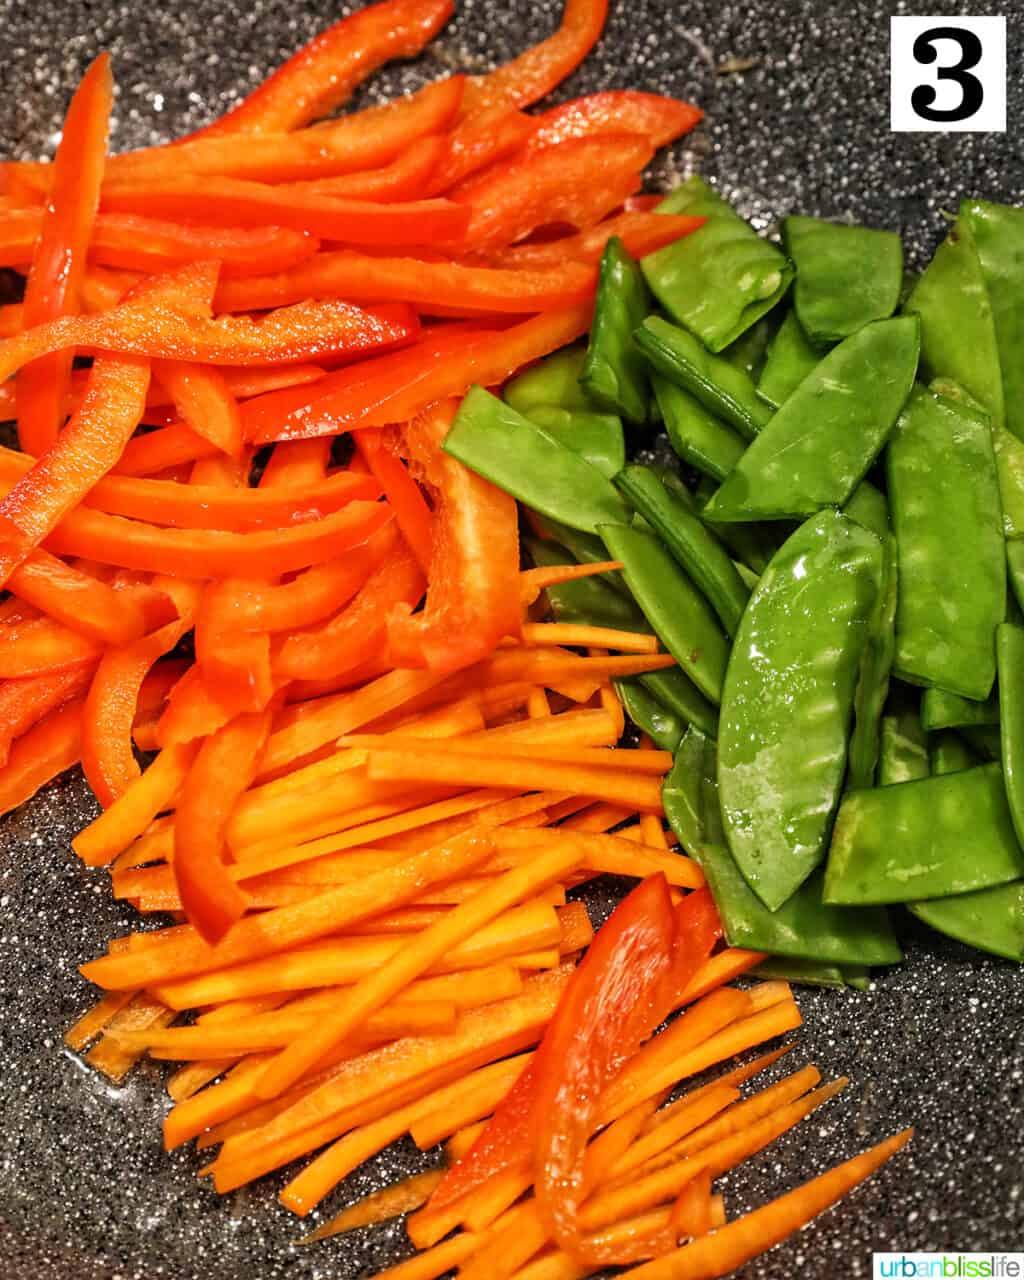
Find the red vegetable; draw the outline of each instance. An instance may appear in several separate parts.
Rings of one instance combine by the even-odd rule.
[[[643,136],[656,148],[665,145],[693,129],[703,117],[703,110],[688,103],[659,95],[628,90],[602,92],[575,99],[550,109],[536,118],[537,123],[526,150],[534,151],[562,143],[570,139],[621,133],[633,133]]]

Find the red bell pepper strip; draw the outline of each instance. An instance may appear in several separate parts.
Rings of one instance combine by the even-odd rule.
[[[0,770],[0,815],[9,812],[32,797],[38,790],[60,774],[76,765],[80,758],[82,700],[76,697],[42,719],[15,742],[6,764]]]
[[[463,119],[449,136],[449,154],[437,168],[423,194],[428,196],[445,194],[472,174],[520,150],[533,133],[536,126],[533,118],[505,105],[501,104]]]
[[[0,339],[7,338],[21,332],[25,328],[24,315],[24,308],[22,303],[11,303],[0,306]]]
[[[595,264],[599,262],[608,241],[613,235],[619,237],[632,256],[639,258],[688,235],[703,225],[704,218],[636,211],[618,214],[576,235],[549,241],[514,246],[494,256],[495,265],[525,270],[558,265],[572,259]]]
[[[80,288],[105,165],[113,86],[109,55],[103,54],[91,64],[69,107],[55,158],[53,189],[38,232],[38,243],[25,287],[23,323],[30,327],[78,310]],[[63,421],[62,406],[71,367],[72,353],[60,352],[26,370],[17,387],[19,441],[25,450],[38,455],[55,440]]]
[[[206,683],[198,666],[192,665],[171,691],[156,726],[156,741],[161,748],[173,744],[191,742],[211,736],[229,723],[234,715],[227,701],[220,698],[219,692]]]
[[[174,874],[181,901],[188,919],[208,943],[215,944],[246,911],[246,898],[228,875],[224,862],[225,844],[224,832],[237,801],[252,782],[270,727],[272,713],[268,710],[239,716],[204,742],[178,796],[174,827]]]
[[[308,193],[379,202],[416,200],[429,196],[428,184],[451,148],[445,135],[425,137],[385,166],[312,181],[287,184],[285,189],[300,195]]]
[[[386,557],[366,580],[350,603],[325,625],[289,634],[276,647],[272,657],[272,667],[276,681],[281,684],[289,680],[333,680],[349,674],[365,675],[364,666],[380,660],[388,639],[388,617],[396,607],[413,608],[422,598],[426,583],[422,570],[404,540],[398,540]]]
[[[354,303],[400,301],[415,305],[421,314],[479,314],[512,313],[534,314],[563,308],[585,301],[594,293],[597,269],[572,260],[538,271],[514,271],[449,262],[424,262],[414,258],[385,258],[344,250],[318,254],[311,261],[285,273],[224,282],[217,293],[216,305],[220,311],[247,311],[288,304],[304,298],[343,298]]]
[[[235,108],[191,137],[200,137],[289,131],[329,114],[348,100],[358,85],[387,61],[416,57],[448,20],[453,10],[452,0],[383,0],[336,22],[296,53]]]
[[[672,981],[673,994],[672,1007],[678,1007],[679,1001],[699,969],[723,935],[723,928],[710,891],[706,888],[688,895],[674,907],[674,935]]]
[[[26,678],[64,670],[97,660],[102,651],[98,645],[80,634],[48,618],[39,617],[6,624],[0,631],[0,678]]]
[[[508,587],[519,565],[518,511],[514,499],[443,452],[441,448],[458,404],[449,400],[418,416],[402,433],[412,461],[422,469],[435,498],[433,543],[425,607],[418,615],[400,607],[393,611],[388,626],[388,647],[396,666],[455,671],[485,657],[507,636],[518,636],[522,624],[518,601]]]
[[[105,185],[100,206],[104,209],[174,219],[183,219],[218,226],[260,226],[270,224],[287,227],[322,238],[358,245],[429,245],[442,241],[457,242],[469,220],[465,209],[446,200],[435,199],[393,204],[371,202],[290,190],[246,180],[185,173],[173,178]]]
[[[291,442],[274,447],[265,465],[260,482],[260,488],[311,486],[322,482],[327,473],[330,462],[332,443],[327,437],[312,440]]]
[[[456,239],[459,244],[479,253],[502,249],[543,226],[567,223],[578,229],[590,227],[617,207],[641,185],[642,171],[655,152],[648,139],[633,134],[616,134],[599,137],[572,139],[493,167],[452,193],[472,211],[469,224]]]
[[[145,477],[165,472],[174,467],[219,454],[218,447],[183,423],[174,424],[136,437],[129,441],[119,461],[113,470],[114,474]]]
[[[82,761],[87,781],[102,806],[107,809],[141,773],[133,752],[132,730],[136,717],[139,692],[145,679],[156,662],[174,647],[192,624],[192,616],[185,615],[126,647],[108,651],[101,660],[91,683],[83,712]]]
[[[537,151],[572,139],[620,133],[634,133],[643,136],[656,148],[664,146],[693,129],[703,117],[702,109],[682,101],[658,95],[629,90],[620,90],[591,94],[554,107],[536,117],[536,127],[527,145],[527,151]]]
[[[385,496],[395,515],[396,522],[408,546],[425,574],[430,573],[433,538],[433,517],[420,488],[407,469],[401,458],[382,444],[377,431],[361,430],[353,433],[359,454],[381,486]]]
[[[658,194],[646,194],[643,193],[629,197],[623,204],[623,213],[641,212],[646,213],[654,211],[663,200],[665,196]]]
[[[0,683],[0,768],[7,764],[12,743],[26,733],[45,716],[71,699],[85,693],[92,678],[94,666],[87,664],[57,672],[23,679],[6,680]]]
[[[576,68],[599,39],[607,16],[608,0],[566,0],[560,27],[554,34],[506,64],[485,75],[472,78],[467,87],[463,111],[467,115],[498,103],[504,103],[521,108],[528,106],[544,97]]]
[[[217,368],[176,360],[155,361],[153,375],[171,397],[175,409],[184,422],[226,454],[236,457],[240,455],[243,446],[240,415],[237,401],[222,373]]]

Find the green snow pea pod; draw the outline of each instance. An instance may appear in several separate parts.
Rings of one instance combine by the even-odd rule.
[[[665,779],[662,788],[662,798],[666,817],[685,852],[691,856],[698,856],[705,839],[703,780],[706,774],[706,759],[710,744],[708,737],[692,724],[686,730],[676,752],[673,767]]]
[[[777,911],[770,911],[750,888],[725,845],[704,844],[698,857],[714,898],[729,945],[817,963],[847,965],[887,965],[897,963],[903,957],[884,907],[852,908],[835,906],[822,900],[822,870],[816,871]]]
[[[883,540],[888,536],[890,528],[888,504],[884,495],[869,482],[865,480],[858,485],[843,508],[844,514],[869,529]]]
[[[1001,733],[998,726],[966,726],[956,731],[966,742],[975,754],[979,761],[1001,761],[1002,755]]]
[[[760,319],[720,353],[727,360],[742,371],[756,383],[763,369],[768,349],[777,328],[775,314],[769,314]]]
[[[907,904],[909,910],[933,929],[976,948],[1009,959],[1024,962],[1024,880],[961,895]]]
[[[912,387],[918,359],[918,323],[913,317],[872,322],[834,348],[789,397],[747,449],[705,510],[709,519],[720,521],[771,519],[809,515],[826,506],[841,506],[847,501],[884,446]]]
[[[653,369],[689,392],[712,413],[732,426],[747,439],[753,439],[772,416],[772,411],[757,394],[755,384],[746,374],[722,357],[712,354],[690,333],[657,316],[649,316],[634,333],[634,340]]]
[[[1006,552],[1009,576],[1013,594],[1020,608],[1024,610],[1024,541],[1014,540],[1006,543]]]
[[[940,688],[934,687],[925,690],[921,702],[921,723],[923,728],[929,732],[964,726],[995,725],[1000,721],[1000,705],[998,693],[994,693],[986,700],[981,702],[965,698]]]
[[[669,668],[664,670],[644,674],[639,677],[640,683],[654,696],[674,713],[689,724],[714,737],[718,730],[718,711],[700,692],[680,668]]]
[[[576,562],[582,564],[605,563],[608,559],[607,549],[600,538],[573,528],[552,518],[532,515],[533,523],[542,530],[545,539],[563,547],[570,553],[561,563]],[[610,571],[601,575],[601,580],[632,603],[632,597],[619,571]]]
[[[988,698],[995,676],[994,628],[1005,617],[1006,567],[999,495],[990,430],[984,422],[958,404],[919,387],[913,391],[891,437],[887,453],[888,489],[899,555],[896,673],[912,683],[938,686],[977,700]]]
[[[686,507],[677,494],[664,485],[655,472],[649,467],[633,465],[624,469],[616,479],[617,487],[651,525],[671,554],[686,571],[714,608],[728,635],[735,633],[749,594],[728,553],[696,515]]]
[[[1024,347],[1024,210],[977,200],[966,200],[961,203],[958,223],[965,222],[973,234],[981,267],[981,274],[989,296],[1002,377],[1005,424],[1014,435],[1024,441],[1024,361],[1020,358]],[[979,394],[978,398],[987,405],[986,396]]]
[[[781,525],[763,524],[737,524],[714,525],[712,532],[730,551],[735,559],[741,562],[759,578],[772,556],[784,540],[784,536],[780,536]],[[694,495],[698,514],[704,519],[703,510],[718,489],[708,476],[702,476]]]
[[[595,533],[598,525],[628,520],[629,513],[616,490],[599,470],[554,437],[481,387],[473,387],[464,399],[444,443],[444,449],[467,466],[543,514],[586,532]]]
[[[717,744],[709,740],[704,759],[704,770],[701,780],[702,819],[703,823],[705,845],[725,846],[726,842],[717,777]]]
[[[783,241],[796,269],[793,304],[801,325],[811,342],[820,346],[847,338],[869,323],[890,317],[898,304],[903,278],[902,241],[895,233],[858,226],[837,224],[809,217],[793,216],[783,219]]]
[[[781,980],[800,985],[838,989],[846,987],[847,983],[843,968],[837,965],[831,965],[816,961],[793,958],[770,957],[751,970],[752,975],[762,979],[772,979]]]
[[[732,649],[721,707],[719,737],[719,785],[729,847],[743,876],[766,907],[774,911],[798,889],[825,855],[830,827],[846,767],[847,739],[859,666],[882,583],[883,547],[874,534],[830,508],[799,526],[771,561],[745,611]]]
[[[545,593],[556,621],[605,627],[650,634],[650,628],[641,612],[631,600],[611,587],[606,580],[611,574],[603,574],[564,582],[547,588]],[[555,543],[527,536],[522,541],[536,566],[564,565],[573,561],[574,557],[564,548]]]
[[[773,340],[757,384],[757,393],[773,408],[778,409],[815,367],[821,359],[821,352],[813,347],[801,327],[795,311],[789,311]]]
[[[647,421],[649,400],[647,366],[632,340],[632,334],[652,309],[651,299],[640,268],[617,236],[607,241],[601,260],[595,306],[589,342],[580,380],[586,394],[597,405],[634,423]]]
[[[882,539],[883,555],[882,584],[871,619],[868,634],[862,655],[854,703],[854,724],[850,737],[848,756],[847,788],[852,789],[873,786],[878,759],[880,725],[883,709],[888,693],[892,663],[895,649],[895,617],[898,585],[895,540],[888,532]]]
[[[562,444],[584,458],[611,480],[625,465],[625,441],[621,421],[615,415],[576,410],[569,410],[554,406],[536,406],[526,416]]]
[[[503,389],[503,398],[519,413],[529,416],[531,410],[541,405],[553,405],[568,409],[591,411],[595,408],[580,383],[587,351],[582,346],[572,346],[560,350],[542,359],[508,382]]]
[[[720,421],[698,400],[688,392],[657,373],[652,373],[652,384],[670,442],[676,454],[696,469],[720,481],[730,472],[744,452],[745,442],[730,426]]]
[[[613,680],[613,684],[628,716],[635,726],[649,737],[657,748],[675,753],[687,729],[686,723],[658,700],[634,678]]]
[[[929,776],[930,766],[927,737],[922,728],[917,710],[911,707],[906,707],[894,713],[883,715],[880,728],[879,755],[877,774],[878,785],[883,787],[919,779]]]
[[[720,701],[729,645],[716,616],[702,594],[656,538],[647,532],[622,525],[601,525],[598,529],[612,558],[622,561],[624,578],[645,616],[666,648],[676,659],[681,669],[705,696],[716,704]]]
[[[930,773],[933,777],[962,771],[978,766],[982,761],[962,736],[951,730],[945,730],[932,735],[929,744],[929,755]]]
[[[710,351],[722,351],[781,299],[793,275],[792,267],[778,247],[762,238],[703,180],[695,176],[688,179],[656,207],[658,212],[706,217],[706,223],[693,234],[645,257],[641,263],[648,285],[667,312],[697,336]]]
[[[996,640],[999,686],[999,701],[1002,763],[1008,802],[1018,840],[1024,842],[1024,628],[1003,622],[997,629]]]
[[[1000,764],[988,764],[897,785],[850,793],[843,800],[835,823],[825,883],[825,901],[838,904],[905,902],[964,893],[1010,882],[1024,876],[1024,855],[1015,837]]]

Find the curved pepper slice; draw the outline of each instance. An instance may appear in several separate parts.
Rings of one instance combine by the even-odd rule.
[[[241,422],[237,402],[222,374],[215,368],[177,360],[158,361],[153,371],[156,378],[170,395],[175,409],[185,422],[227,454],[238,457],[242,448]]]
[[[536,117],[537,125],[526,149],[532,151],[558,144],[573,138],[590,137],[616,133],[634,133],[644,136],[658,149],[693,129],[703,117],[703,110],[691,104],[661,95],[628,90],[595,93],[569,101],[544,112]]]
[[[80,289],[104,170],[113,88],[109,54],[101,54],[89,68],[68,109],[53,167],[53,188],[37,234],[39,238],[26,283],[22,321],[27,328],[78,310]],[[38,454],[53,442],[63,421],[62,407],[71,369],[71,352],[52,355],[25,371],[17,386],[19,438],[23,448]]]
[[[426,198],[433,193],[427,189],[429,180],[449,151],[449,144],[445,135],[420,138],[416,144],[384,166],[325,178],[288,184],[285,189],[301,194],[309,193],[378,202],[399,202]]]
[[[12,744],[46,716],[79,694],[84,694],[92,678],[94,667],[90,665],[82,665],[60,671],[24,679],[6,680],[0,683],[0,769],[7,764]]]
[[[447,154],[436,170],[424,194],[439,195],[447,192],[470,175],[518,151],[533,133],[536,125],[533,118],[503,103],[464,118],[447,137]]]
[[[80,757],[82,700],[76,698],[48,715],[15,742],[6,765],[0,771],[0,815],[9,812],[34,796],[36,792],[61,773],[77,764]]]

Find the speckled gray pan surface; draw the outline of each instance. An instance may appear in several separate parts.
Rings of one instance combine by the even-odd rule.
[[[105,875],[81,870],[68,848],[69,837],[95,812],[86,785],[75,773],[0,825],[0,1276],[10,1280],[355,1280],[399,1258],[405,1248],[399,1228],[362,1232],[308,1250],[293,1243],[302,1232],[276,1201],[278,1179],[220,1201],[194,1177],[200,1161],[190,1149],[167,1159],[160,1149],[160,1122],[167,1105],[156,1068],[141,1070],[124,1089],[109,1088],[61,1048],[61,1032],[91,999],[75,968],[130,922],[111,902]],[[743,1271],[747,1278],[820,1280],[869,1274],[872,1249],[1019,1249],[1024,1247],[1024,972],[942,941],[907,924],[907,962],[864,993],[800,992],[805,1023],[794,1058],[852,1078],[848,1092],[725,1185],[732,1215],[906,1124],[919,1128],[912,1147],[836,1212]],[[887,65],[889,6],[878,3],[734,3],[621,0],[597,51],[561,95],[616,86],[642,87],[692,97],[708,109],[707,126],[658,169],[657,183],[700,166],[763,227],[789,211],[859,218],[902,231],[919,262],[942,231],[941,213],[967,192],[1018,201],[1024,198],[1024,100],[1020,47],[1024,5],[1010,6],[1010,131],[1005,135],[893,135],[888,132]],[[160,140],[207,120],[234,101],[286,53],[342,12],[328,0],[185,0],[163,5],[139,0],[0,0],[0,151],[21,158],[47,153],[75,78],[98,49],[112,50],[120,89],[114,138],[120,149]],[[427,58],[376,78],[370,97],[414,86],[448,68],[485,68],[550,30],[558,4],[461,0],[458,16]],[[325,1205],[328,1213],[424,1160],[405,1147],[390,1151],[348,1181]],[[747,73],[716,76],[715,67],[730,58],[757,60]],[[918,10],[953,12],[964,7],[930,0]]]

